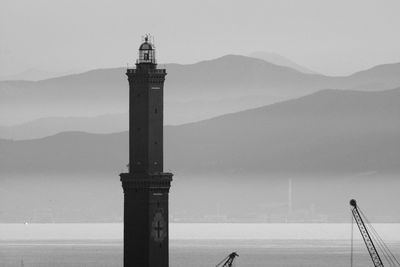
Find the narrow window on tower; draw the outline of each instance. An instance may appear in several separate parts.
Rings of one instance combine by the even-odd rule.
[[[158,112],[157,108],[155,108],[155,114],[159,113]]]

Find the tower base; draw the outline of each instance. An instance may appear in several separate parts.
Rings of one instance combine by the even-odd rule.
[[[156,173],[152,174],[142,173],[122,173],[120,176],[124,192],[124,267],[131,267],[135,266],[148,267],[169,267],[169,248],[168,209],[169,191],[171,184],[173,173]]]

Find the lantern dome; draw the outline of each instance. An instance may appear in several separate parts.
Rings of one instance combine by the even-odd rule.
[[[139,48],[139,57],[137,63],[137,64],[148,63],[152,64],[156,64],[155,51],[154,45],[153,44],[149,42],[149,40],[148,36],[145,36],[144,41],[145,39],[144,43],[141,44]]]
[[[141,44],[141,47],[140,45],[139,50],[153,50],[153,45],[148,41],[148,37],[146,35],[145,40],[145,42]]]

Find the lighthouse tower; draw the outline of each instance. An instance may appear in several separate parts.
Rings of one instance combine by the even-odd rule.
[[[168,198],[172,177],[172,173],[163,172],[163,93],[166,70],[157,68],[154,46],[146,36],[139,49],[139,54],[136,64],[136,68],[128,68],[126,73],[129,83],[129,172],[120,174],[124,195],[124,267],[169,267],[168,206]]]

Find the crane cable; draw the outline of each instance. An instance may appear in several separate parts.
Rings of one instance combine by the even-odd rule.
[[[364,218],[366,222],[366,226],[374,239],[375,239],[376,243],[380,249],[383,253],[383,255],[391,267],[392,266],[400,266],[399,262],[394,255],[390,250],[386,244],[372,225],[368,219],[359,207],[358,208],[361,214]]]
[[[353,231],[354,233],[354,218],[352,212],[351,213],[351,240],[351,253],[350,257],[351,265],[349,266],[353,267],[353,247],[354,243],[353,241],[354,235]]]
[[[366,223],[366,226],[368,230],[375,242],[375,243],[378,247],[382,253],[387,262],[390,266],[396,266],[396,265],[393,260],[392,257],[394,257],[393,255],[388,248],[382,238],[381,238],[368,219],[359,207],[360,214],[363,216]]]
[[[368,225],[367,227],[371,235],[374,239],[375,243],[377,244],[379,248],[383,253],[383,255],[384,257],[391,267],[394,266],[396,266],[391,256],[390,255],[390,250],[387,249],[387,247],[385,247],[385,243],[383,241],[377,233],[378,232],[374,232],[372,225]]]
[[[400,266],[400,264],[396,257],[394,255],[383,240],[379,235],[373,226],[371,224],[371,228],[376,234],[383,244],[383,245],[389,253],[392,259],[393,260],[397,263],[398,266]],[[393,264],[395,265],[397,264],[394,264],[394,261]]]
[[[388,264],[391,266],[393,266],[393,262],[389,256],[386,249],[385,248],[382,244],[383,240],[382,241],[375,235],[378,234],[371,229],[371,224],[370,222],[360,208],[359,206],[358,209],[360,214],[363,218],[365,222],[365,225],[366,229],[370,235],[370,236],[373,240],[375,244],[380,251],[383,256]]]
[[[230,257],[228,256],[226,257],[215,266],[218,267],[222,265],[220,264],[222,264]]]

